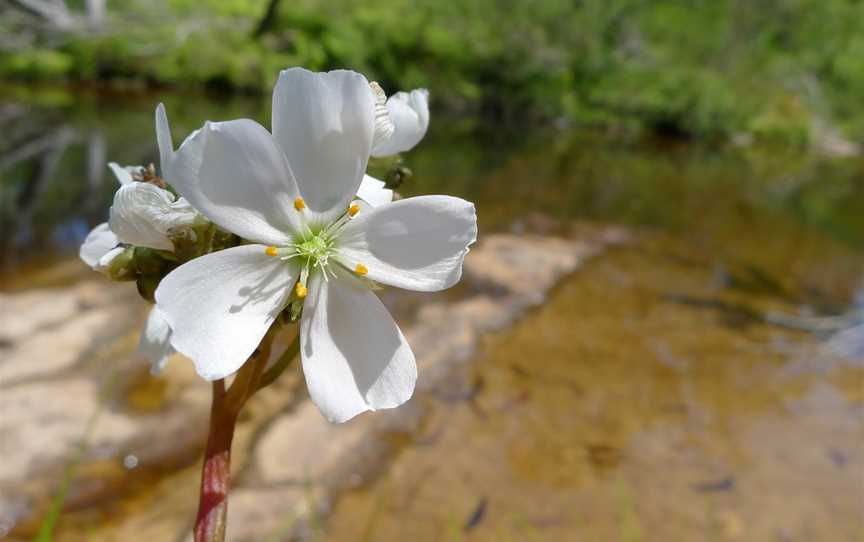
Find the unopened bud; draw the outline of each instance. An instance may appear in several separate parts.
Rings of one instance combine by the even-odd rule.
[[[134,248],[134,257],[137,270],[140,275],[161,275],[167,272],[170,263],[163,258],[157,250],[150,248],[138,246]]]
[[[135,258],[135,251],[133,247],[128,247],[110,261],[106,273],[111,280],[118,281],[124,281],[135,280],[138,273]]]
[[[187,261],[199,256],[202,252],[201,242],[203,237],[192,224],[169,229],[167,235],[174,247],[174,255],[181,261]]]
[[[289,304],[290,310],[290,322],[296,322],[300,320],[302,314],[303,304],[302,300],[296,300]]]
[[[172,228],[166,233],[174,246],[174,254],[180,262],[185,262],[218,249],[214,247],[218,228],[208,220],[200,216],[191,224]]]
[[[136,284],[138,291],[142,298],[151,303],[155,303],[155,292],[162,278],[160,275],[141,275],[136,279]]]
[[[413,176],[413,172],[409,168],[402,166],[397,166],[389,170],[385,178],[385,188],[393,190],[398,189],[402,184]]]

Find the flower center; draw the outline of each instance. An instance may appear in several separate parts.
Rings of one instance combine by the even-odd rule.
[[[328,239],[321,234],[316,234],[294,245],[297,255],[304,259],[308,260],[314,264],[321,262],[322,265],[326,265],[326,262],[332,250],[332,239]]]
[[[328,269],[330,258],[336,254],[336,240],[342,227],[360,211],[360,205],[353,204],[348,207],[345,213],[331,224],[318,231],[313,231],[307,226],[304,233],[299,233],[289,245],[280,247],[272,246],[267,246],[264,251],[266,255],[286,261],[297,258],[300,266],[300,276],[294,288],[294,296],[301,300],[307,296],[307,286],[310,273],[316,268],[320,269],[325,280],[328,280],[328,273],[335,277],[333,270]],[[294,208],[301,214],[305,208],[305,202],[299,196],[294,202]],[[369,273],[365,265],[358,263],[354,272],[361,277]]]
[[[299,279],[295,287],[294,292],[297,298],[305,298],[307,291],[307,286],[310,273],[316,269],[320,270],[326,280],[332,271],[328,270],[330,259],[336,252],[335,245],[336,236],[330,228],[325,228],[317,233],[307,230],[306,234],[297,237],[291,244],[281,247],[267,246],[264,253],[272,257],[278,257],[284,261],[297,259],[301,270]]]

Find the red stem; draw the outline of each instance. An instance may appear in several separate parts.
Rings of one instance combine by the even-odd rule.
[[[271,328],[262,340],[258,348],[237,373],[230,388],[226,391],[224,379],[213,381],[213,393],[209,425],[209,432],[202,471],[199,499],[199,506],[194,529],[194,542],[223,542],[225,537],[230,479],[231,447],[238,415],[245,402],[258,390],[261,377],[270,355],[275,328]]]
[[[230,466],[231,448],[236,422],[236,412],[227,404],[224,380],[213,381],[213,397],[210,416],[209,433],[202,470],[199,505],[194,531],[194,542],[220,542],[224,540],[225,534],[228,500],[228,494],[230,486]]]

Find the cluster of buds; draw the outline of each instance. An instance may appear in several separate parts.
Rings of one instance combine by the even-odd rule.
[[[119,167],[112,162],[111,166],[121,186],[115,195],[110,222],[95,227],[82,247],[82,258],[113,281],[135,281],[140,295],[153,304],[155,291],[162,279],[175,268],[186,262],[209,253],[236,246],[242,242],[239,237],[221,229],[174,195],[174,191],[167,182],[156,174],[155,165]],[[89,250],[98,251],[100,244],[103,252],[94,263],[84,256]],[[161,218],[169,212],[174,212],[175,226]],[[155,187],[143,189],[143,184]]]
[[[174,248],[172,252],[141,246],[126,246],[122,252],[112,260],[106,272],[109,278],[116,281],[136,281],[138,292],[147,301],[153,304],[155,291],[162,279],[175,268],[186,262],[203,255],[239,245],[242,241],[238,236],[224,231],[202,217],[198,217],[192,224],[173,227],[168,230],[167,235]]]

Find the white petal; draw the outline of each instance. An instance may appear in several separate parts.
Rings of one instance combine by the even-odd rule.
[[[107,223],[102,223],[93,228],[86,237],[79,250],[79,256],[86,264],[92,268],[97,269],[102,258],[119,244],[119,240]]]
[[[221,379],[237,371],[253,352],[274,320],[285,306],[292,287],[299,273],[295,265],[266,255],[264,245],[245,245],[212,253],[192,260],[174,270],[162,280],[155,294],[157,304],[172,330],[171,343],[175,349],[193,360],[197,373],[207,380]]]
[[[372,92],[375,105],[375,125],[373,139],[373,153],[375,147],[381,142],[389,140],[393,134],[395,127],[392,121],[386,104],[387,100],[386,94],[377,82],[371,82],[370,87]]]
[[[109,225],[123,243],[163,250],[173,250],[173,245],[167,236],[168,230],[173,227],[191,224],[197,215],[185,199],[176,201],[172,193],[148,183],[134,182],[123,186],[117,191],[109,215]]]
[[[382,303],[368,288],[341,271],[339,276],[326,282],[318,274],[310,282],[309,293],[304,304],[301,326],[301,355],[303,370],[311,398],[325,417],[332,422],[344,422],[364,411],[397,407],[412,397],[417,377],[417,370],[414,355],[401,332]]]
[[[366,78],[355,72],[340,70],[324,73],[313,73],[298,67],[282,71],[273,93],[272,124],[274,136],[281,146],[296,177],[301,194],[312,211],[332,217],[342,213],[359,187],[367,165],[374,131],[374,99]]]
[[[160,156],[160,173],[163,177],[167,176],[170,162],[173,160],[174,152],[172,137],[166,111],[164,106],[161,102],[156,108],[155,119],[157,143]]]
[[[116,247],[108,252],[103,256],[99,259],[98,264],[93,268],[96,270],[101,272],[106,271],[111,264],[114,258],[115,258],[124,252],[125,248],[123,247]]]
[[[286,159],[278,145],[267,130],[252,120],[240,119],[221,123],[206,123],[204,127],[189,137],[175,154],[169,166],[168,177],[172,185],[196,209],[219,226],[248,240],[275,245],[284,245],[290,241],[290,232],[297,228],[299,217],[293,205],[298,192]]]
[[[138,173],[142,168],[142,166],[121,166],[115,162],[110,162],[108,165],[112,171],[121,186],[133,182],[133,174]]]
[[[393,198],[393,190],[385,189],[385,183],[368,175],[365,175],[357,192],[357,197],[374,207],[386,204],[392,202]]]
[[[415,89],[409,93],[400,92],[390,97],[387,102],[387,107],[391,121],[395,129],[390,137],[376,140],[372,150],[372,155],[378,157],[392,155],[409,150],[422,140],[429,126],[428,89]]]
[[[362,263],[368,270],[367,278],[381,283],[417,291],[438,291],[454,285],[461,278],[462,263],[470,245],[476,240],[477,230],[475,209],[473,204],[459,198],[444,196],[420,196],[402,200],[361,212],[344,227],[339,237],[339,261],[352,270]]]
[[[170,326],[159,308],[154,306],[151,310],[141,335],[138,348],[139,353],[151,362],[151,373],[156,374],[162,371],[169,357],[174,353],[174,348],[170,345],[171,331]]]

